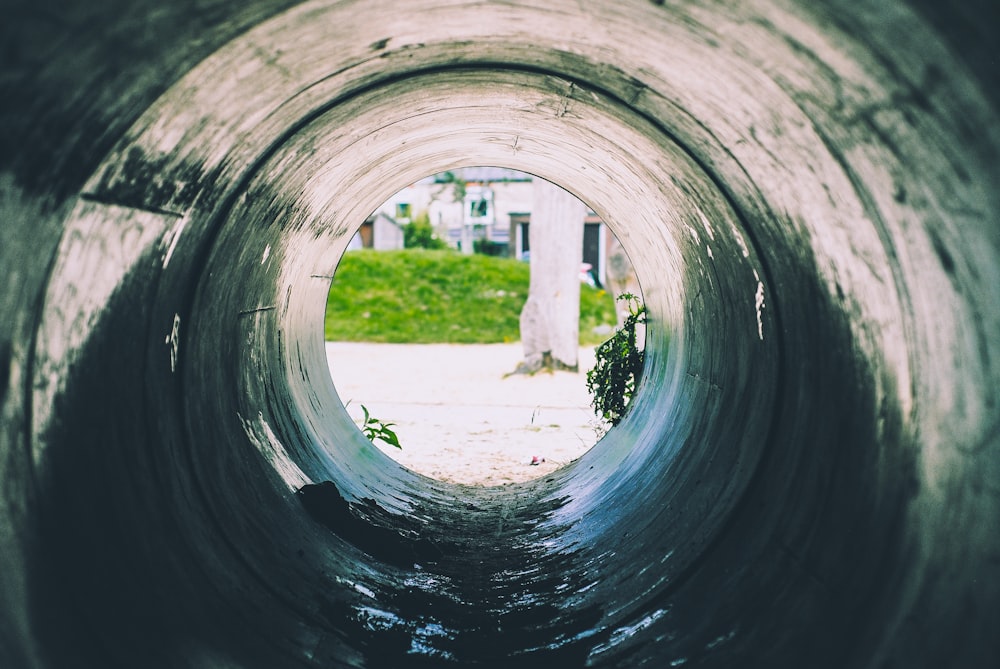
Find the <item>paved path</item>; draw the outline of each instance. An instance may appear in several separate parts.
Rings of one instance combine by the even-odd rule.
[[[521,344],[460,345],[442,344],[379,344],[328,342],[327,354],[334,383],[350,414],[360,423],[363,403],[375,417],[394,424],[403,450],[379,444],[381,449],[400,463],[422,474],[453,482],[492,485],[521,481],[543,475],[578,457],[596,442],[595,421],[585,383],[585,373],[560,372],[507,376],[522,358]],[[594,363],[593,347],[580,349],[581,370],[589,369]],[[546,459],[540,465],[530,465],[533,456]]]

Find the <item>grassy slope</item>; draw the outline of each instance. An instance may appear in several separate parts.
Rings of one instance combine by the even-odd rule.
[[[346,253],[336,271],[327,306],[325,330],[327,340],[346,341],[440,343],[493,343],[519,340],[519,315],[528,291],[529,264],[505,258],[418,249],[398,251],[355,251]],[[615,325],[613,300],[607,293],[581,285],[581,344],[595,344],[607,337],[594,335],[590,330],[598,324]]]

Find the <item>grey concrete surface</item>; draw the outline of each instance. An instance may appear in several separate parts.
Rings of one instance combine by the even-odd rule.
[[[997,393],[1000,386],[1000,88],[994,54],[998,27],[996,3],[769,0],[743,2],[371,0],[152,2],[6,2],[0,34],[0,667],[640,667],[991,668],[1000,665],[1000,436]],[[647,373],[632,414],[584,457],[552,476],[496,491],[427,481],[371,449],[340,404],[326,370],[322,325],[325,296],[339,257],[362,218],[399,187],[438,171],[478,164],[517,168],[547,178],[585,199],[611,225],[633,260],[649,312]]]

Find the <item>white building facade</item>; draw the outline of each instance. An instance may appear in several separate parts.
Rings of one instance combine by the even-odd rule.
[[[416,217],[426,213],[438,236],[452,246],[468,253],[474,250],[524,259],[530,250],[528,235],[533,194],[532,176],[521,171],[494,167],[471,167],[458,169],[425,178],[393,194],[369,218],[351,244],[351,248],[402,248],[402,236],[387,228],[385,219],[390,218],[403,227]],[[594,279],[601,284],[605,283],[608,248],[614,246],[611,234],[601,219],[591,212],[581,224],[586,227],[582,260],[592,267]]]

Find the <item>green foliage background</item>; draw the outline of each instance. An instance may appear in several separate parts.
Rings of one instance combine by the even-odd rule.
[[[430,222],[427,212],[423,212],[418,215],[408,224],[404,226],[404,248],[446,249],[448,245],[445,241],[436,236],[434,229]]]
[[[391,251],[356,250],[346,253],[338,266],[329,295],[325,325],[326,340],[410,343],[498,343],[519,341],[519,314],[528,293],[529,264],[509,258],[492,257],[478,254],[466,255],[450,250],[409,249]],[[593,327],[603,324],[613,327],[616,322],[613,298],[604,291],[581,284],[581,345],[597,344],[608,336],[592,334]]]

